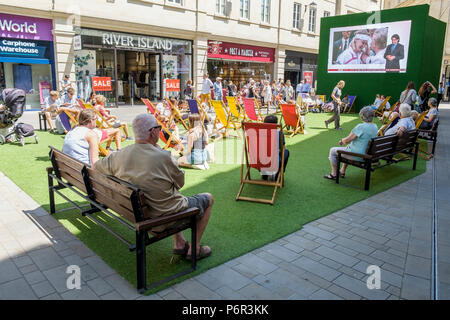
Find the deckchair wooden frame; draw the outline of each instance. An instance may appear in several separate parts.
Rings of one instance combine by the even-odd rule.
[[[385,98],[378,107],[375,111],[375,116],[383,116],[384,112],[384,109],[388,101],[390,100],[391,96],[389,96]]]
[[[203,109],[200,108],[199,105],[198,101],[195,99],[187,99],[186,102],[188,105],[190,110],[190,114],[199,114],[201,122],[202,127],[207,133],[204,122],[205,118],[205,113],[204,115]],[[197,112],[193,112],[190,107],[189,105],[189,101],[191,101],[195,102],[195,107],[197,108]]]
[[[284,126],[282,126],[282,130],[287,131],[285,132],[290,133],[292,134],[288,137],[292,137],[296,134],[304,134],[304,129],[303,124],[301,121],[301,114],[300,114],[296,105],[292,104],[281,104],[282,116],[280,120],[280,125],[282,120],[284,120]],[[297,117],[297,121],[295,127],[292,125],[288,125],[286,122],[285,115],[285,111],[287,115],[287,109],[292,107],[295,111],[296,117]],[[294,129],[290,129],[286,128],[289,126],[294,127]]]
[[[399,103],[399,101],[398,101],[393,105],[392,105],[388,112],[389,112],[388,116],[384,119],[383,120],[383,124],[386,119],[390,119],[389,118],[394,111],[397,106]],[[384,112],[383,115],[382,117],[384,117]]]
[[[255,202],[273,205],[278,188],[282,188],[284,185],[284,161],[285,147],[282,140],[281,125],[271,126],[278,129],[276,133],[280,132],[279,137],[279,145],[282,151],[276,150],[277,151],[272,150],[272,152],[276,152],[277,156],[275,161],[279,161],[278,153],[281,152],[281,161],[280,168],[277,180],[272,182],[271,181],[257,180],[251,178],[250,171],[252,167],[249,162],[249,156],[248,152],[249,148],[247,138],[246,130],[245,128],[247,124],[253,126],[257,125],[261,125],[261,127],[268,127],[273,124],[262,123],[248,122],[243,122],[242,125],[244,141],[243,152],[243,160],[241,165],[240,182],[240,187],[238,193],[236,197],[236,201],[240,200],[245,201]],[[271,200],[259,198],[245,197],[241,195],[245,184],[261,185],[274,187],[274,192],[273,192]],[[245,173],[244,175],[244,166],[246,166]],[[245,157],[245,163],[243,162]]]
[[[426,116],[428,112],[429,111],[425,111],[421,113],[420,113],[415,122],[416,129],[418,129]]]
[[[189,129],[188,119],[183,119],[179,110],[175,105],[174,106],[170,100],[171,99],[165,98],[166,102],[168,103],[171,108],[172,112],[172,115],[170,120],[175,120],[181,122],[181,123],[186,130],[188,131]]]
[[[206,120],[209,122],[210,120],[207,114],[207,112],[203,107],[201,100],[198,98],[196,98],[197,104],[199,108],[202,112]]]
[[[216,130],[216,132],[219,132],[220,130],[225,129],[225,133],[222,133],[223,137],[227,137],[228,129],[232,129],[236,130],[238,134],[239,137],[240,135],[238,130],[241,126],[240,122],[239,125],[232,119],[231,114],[227,109],[223,101],[216,100],[212,100],[212,102],[211,102],[216,114],[216,117],[213,126],[213,130]],[[216,127],[219,122],[222,126],[222,128],[220,128]],[[220,116],[222,110],[223,112],[222,116],[223,115],[225,117]],[[225,118],[226,122],[224,123]]]

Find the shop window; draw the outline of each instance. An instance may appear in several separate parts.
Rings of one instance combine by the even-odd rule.
[[[13,67],[14,84],[14,88],[16,88],[21,89],[25,91],[25,93],[29,93],[33,88],[32,87],[32,76],[31,65],[18,64],[14,64]]]
[[[269,23],[270,19],[270,0],[261,0],[261,21],[265,23]]]

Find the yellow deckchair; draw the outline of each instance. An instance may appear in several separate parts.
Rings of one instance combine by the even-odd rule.
[[[389,120],[389,118],[396,108],[399,103],[399,101],[398,101],[393,105],[392,105],[388,112],[390,113],[386,116],[388,117],[384,117],[384,113],[383,115],[382,122],[383,124],[386,119]]]
[[[415,122],[416,128],[417,129],[419,128],[424,119],[428,112],[426,111],[425,111],[421,113],[420,114],[417,118]]]
[[[385,109],[386,104],[389,100],[391,97],[392,96],[388,96],[388,98],[387,96],[383,102],[382,100],[382,102],[379,106],[375,111],[375,116],[383,116],[384,112],[384,107]]]
[[[238,110],[237,102],[235,97],[231,97],[227,96],[226,98],[228,103],[228,106],[232,115],[239,121],[239,120],[244,119],[244,115],[239,111],[244,109],[239,106],[239,108]]]
[[[189,128],[188,119],[183,119],[179,110],[176,106],[172,104],[170,100],[167,98],[166,97],[166,101],[171,108],[172,112],[172,115],[170,121],[174,120],[174,119],[182,124],[187,131],[189,130]]]
[[[236,124],[231,117],[231,115],[228,111],[226,107],[225,105],[224,107],[223,101],[213,100],[211,102],[216,114],[216,117],[214,123],[213,130],[217,130],[218,131],[224,129],[226,129],[222,136],[226,137],[228,129],[232,129],[236,130],[240,128],[241,126],[240,124]],[[222,124],[222,128],[219,129],[217,126],[219,123]],[[238,135],[240,135],[238,130]]]

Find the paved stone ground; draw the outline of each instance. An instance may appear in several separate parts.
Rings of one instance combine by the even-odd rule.
[[[301,230],[176,285],[147,297],[139,295],[136,290],[58,222],[0,172],[0,299],[140,299],[163,300],[186,299],[282,299],[286,300],[321,299],[378,299],[432,299],[432,255],[433,161],[428,161],[426,173],[391,189],[308,224]],[[439,299],[450,299],[450,179],[450,150],[449,146],[450,130],[450,104],[440,106],[439,140],[435,162],[437,181],[436,203],[438,218]],[[81,290],[68,290],[66,284],[67,279],[66,268],[72,264],[80,265],[82,278]],[[366,272],[369,265],[379,266],[381,270],[381,290],[368,290],[366,283],[368,276]],[[136,113],[146,111],[143,107],[113,109],[124,121],[130,121]],[[27,111],[22,120],[37,127],[37,114]]]

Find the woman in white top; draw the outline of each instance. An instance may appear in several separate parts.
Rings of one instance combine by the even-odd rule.
[[[268,110],[271,104],[272,100],[272,89],[270,85],[269,81],[265,80],[264,83],[264,87],[262,91],[262,95],[264,100],[264,103]]]
[[[77,126],[68,133],[65,138],[62,151],[72,157],[91,166],[98,160],[98,155],[99,135],[94,130],[96,126],[96,122],[97,118],[96,115],[92,109],[86,109],[81,112],[79,116],[79,125]]]

